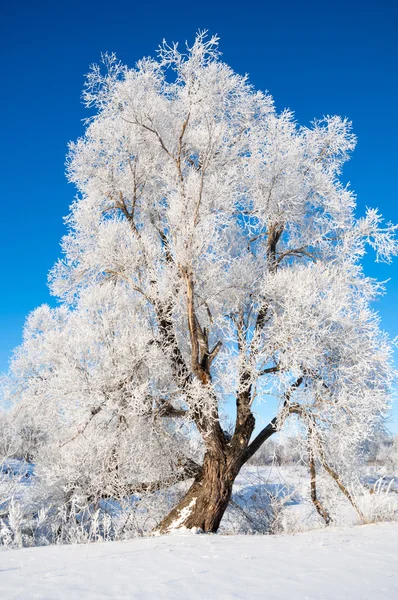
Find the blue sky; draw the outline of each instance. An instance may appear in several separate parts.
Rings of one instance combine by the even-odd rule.
[[[18,3],[2,3],[0,15],[0,41],[2,58],[0,107],[2,118],[0,146],[1,203],[0,238],[1,282],[0,305],[0,371],[6,370],[11,351],[20,342],[23,323],[28,311],[45,302],[54,303],[47,290],[47,273],[60,253],[59,243],[64,231],[63,219],[76,192],[63,176],[67,142],[83,133],[82,119],[87,115],[80,98],[85,73],[92,62],[98,61],[101,52],[114,50],[123,62],[132,65],[144,55],[153,54],[161,40],[180,41],[191,40],[199,28],[220,34],[223,57],[238,73],[249,73],[251,81],[257,88],[270,90],[278,110],[288,107],[294,110],[298,121],[303,124],[327,114],[339,114],[351,118],[359,144],[343,175],[357,193],[360,215],[366,206],[378,206],[387,220],[398,222],[397,186],[398,94],[397,64],[398,52],[398,8],[396,0],[328,2],[286,1],[282,3],[248,0],[243,3],[204,0],[196,3],[181,2],[89,1],[51,2],[22,0]],[[366,268],[368,274],[388,281],[388,294],[378,303],[383,326],[393,337],[398,335],[398,259],[392,266],[376,265],[367,257]],[[398,411],[392,428],[398,431]]]

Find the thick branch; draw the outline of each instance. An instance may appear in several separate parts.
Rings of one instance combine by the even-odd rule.
[[[293,383],[285,394],[285,398],[282,410],[280,414],[272,419],[272,420],[257,436],[250,444],[246,450],[243,463],[247,462],[255,453],[269,437],[271,437],[279,428],[281,418],[289,405],[291,396],[296,389],[302,384],[304,378],[301,376]]]
[[[268,367],[259,372],[258,376],[263,376],[269,374],[271,374],[279,372],[280,368],[279,365],[275,365],[277,366],[269,367]]]
[[[212,363],[216,357],[222,346],[222,342],[220,341],[218,341],[214,347],[207,356],[207,365],[210,367]]]
[[[181,167],[181,159],[182,151],[183,139],[186,129],[187,128],[190,116],[190,112],[188,112],[188,114],[183,124],[178,143],[178,152],[176,162],[177,167],[179,174],[180,179],[182,182],[183,178]]]
[[[194,306],[194,285],[191,276],[186,268],[182,269],[182,274],[185,280],[186,285],[187,307],[188,324],[191,346],[191,358],[192,370],[204,384],[210,382],[201,368],[200,369],[199,352],[199,345],[197,321]]]
[[[282,235],[285,226],[276,224],[269,227],[268,233],[267,254],[268,266],[270,273],[274,273],[277,269],[278,263],[276,256],[277,245]],[[268,305],[265,303],[260,306],[254,328],[254,335],[263,328],[266,321],[268,309]],[[253,337],[255,340],[255,335]]]
[[[346,497],[356,511],[359,517],[363,523],[366,522],[365,517],[350,493],[346,487],[342,482],[336,471],[334,471],[326,461],[324,457],[321,457],[321,464],[325,470],[336,483],[341,491]]]
[[[129,496],[135,494],[152,493],[156,491],[170,487],[180,482],[199,477],[202,473],[202,467],[190,458],[186,458],[184,463],[184,467],[181,471],[166,478],[153,482],[137,483],[124,486],[122,490],[124,496]],[[114,496],[112,493],[100,495],[103,498],[110,498]]]
[[[155,309],[158,321],[159,331],[163,344],[171,350],[171,364],[176,382],[178,386],[184,388],[189,378],[190,374],[179,346],[175,335],[174,328],[171,316],[171,303],[165,305],[159,302],[155,305]]]
[[[184,409],[178,409],[173,406],[170,402],[163,402],[155,412],[155,417],[174,417],[176,418],[181,417],[185,417],[188,413],[188,411]]]
[[[309,436],[313,438],[315,446],[318,451],[319,460],[322,466],[331,478],[335,481],[339,488],[354,508],[363,523],[365,522],[365,518],[362,512],[347,488],[346,487],[341,480],[337,472],[328,464],[322,442],[318,431],[317,430],[314,417],[307,412],[307,411],[297,404],[289,408],[289,412],[296,414],[302,417],[308,428]]]
[[[318,513],[324,520],[327,526],[332,520],[328,511],[323,506],[319,500],[317,495],[316,476],[315,462],[313,453],[311,448],[309,445],[309,452],[308,450],[309,458],[310,480],[310,485],[311,499]]]
[[[241,363],[238,388],[236,396],[236,415],[235,430],[230,443],[231,452],[240,454],[246,447],[249,441],[255,426],[255,419],[251,409],[252,385],[250,369],[247,363],[247,358],[246,327],[243,314],[242,312],[236,322],[237,332],[238,348],[241,359]]]
[[[278,427],[278,417],[274,417],[270,423],[262,430],[250,444],[247,448],[244,454],[243,459],[243,465],[257,452],[264,442],[272,436],[277,431]]]
[[[309,258],[314,261],[315,261],[315,255],[307,251],[303,246],[302,248],[292,249],[286,251],[280,254],[276,260],[276,265],[280,265],[279,264],[285,257],[290,256],[305,256]]]

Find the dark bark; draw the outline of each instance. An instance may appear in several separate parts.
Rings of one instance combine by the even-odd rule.
[[[176,528],[185,527],[189,529],[195,527],[207,532],[216,532],[231,498],[233,484],[241,468],[250,457],[246,454],[248,444],[255,425],[255,419],[251,412],[247,410],[246,419],[243,418],[229,443],[220,429],[213,430],[213,440],[208,445],[209,449],[205,455],[202,469],[197,475],[193,483],[187,493],[177,506],[172,510],[156,529],[161,533],[166,533]]]
[[[241,468],[253,455],[260,448],[262,444],[278,430],[278,418],[276,417],[261,431],[253,441],[249,444],[255,425],[255,419],[250,407],[251,387],[248,383],[237,395],[237,415],[235,431],[230,441],[227,441],[221,430],[217,420],[217,427],[210,428],[207,443],[208,450],[205,456],[202,470],[196,477],[192,485],[185,496],[155,530],[161,533],[166,533],[175,528],[185,527],[190,529],[196,527],[206,532],[215,532],[218,528],[231,497],[233,484]],[[284,409],[289,404],[292,393],[303,383],[303,378],[299,377],[291,386],[285,395]],[[244,384],[246,375],[243,371],[241,380]]]
[[[189,529],[198,528],[206,532],[216,532],[230,500],[234,481],[242,465],[232,458],[228,457],[228,453],[219,453],[218,455],[208,452],[205,456],[201,473],[197,476],[187,493],[177,506],[172,510],[155,530],[161,533],[168,533],[174,529],[184,527]]]
[[[259,449],[266,440],[274,434],[277,430],[277,417],[275,417],[256,437],[250,444],[247,448],[244,453],[243,460],[243,464],[247,462]]]
[[[311,447],[309,447],[309,458],[310,480],[310,485],[311,499],[318,513],[324,520],[326,525],[329,525],[332,520],[330,515],[326,508],[322,504],[318,498],[316,480],[316,474],[315,461],[313,453]]]

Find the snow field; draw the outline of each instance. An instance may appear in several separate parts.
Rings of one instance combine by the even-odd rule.
[[[215,600],[230,600],[235,598],[251,600],[395,600],[398,596],[398,523],[384,523],[359,527],[324,529],[294,535],[264,536],[234,536],[181,534],[169,536],[136,539],[129,541],[73,546],[54,546],[4,551],[0,552],[0,587],[2,600],[110,600],[201,600],[208,598]]]

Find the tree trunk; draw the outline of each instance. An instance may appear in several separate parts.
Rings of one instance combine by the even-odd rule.
[[[243,410],[239,406],[235,435],[228,441],[219,427],[213,432],[212,445],[205,454],[202,469],[197,475],[193,483],[183,498],[153,531],[157,533],[168,533],[176,529],[185,528],[189,529],[198,528],[205,532],[215,533],[218,529],[222,518],[231,498],[233,484],[242,467],[263,443],[276,432],[276,417],[267,425],[249,445],[250,439],[255,426],[255,420],[250,410]]]
[[[158,526],[154,532],[168,533],[175,529],[188,528],[198,528],[206,532],[216,532],[230,500],[234,481],[240,469],[242,463],[229,457],[227,453],[221,451],[216,454],[207,452],[205,456],[202,471],[178,505],[172,510]]]

